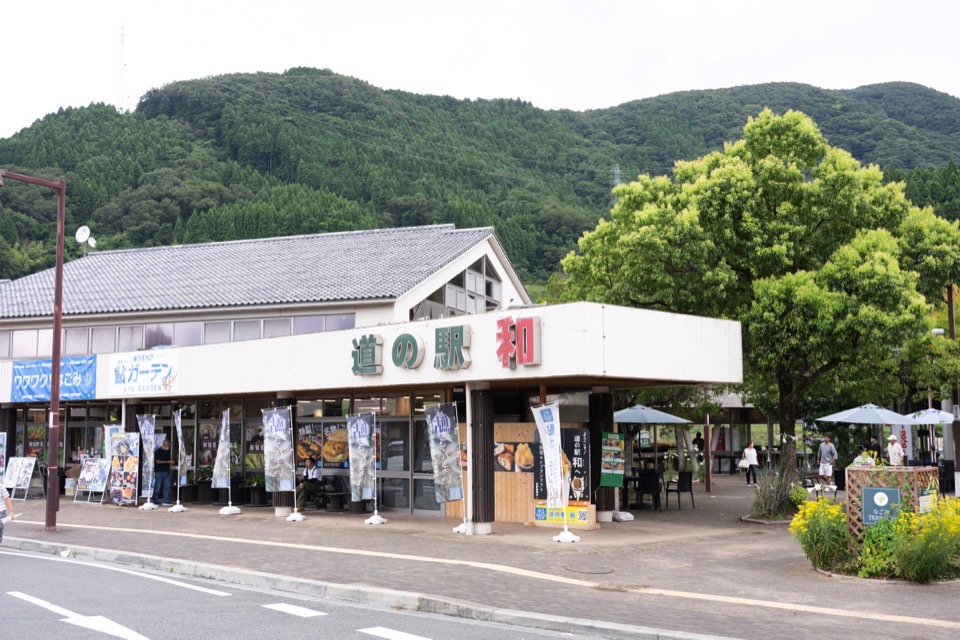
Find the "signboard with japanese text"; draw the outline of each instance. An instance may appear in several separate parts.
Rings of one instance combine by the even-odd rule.
[[[199,453],[197,465],[212,466],[215,461],[219,445],[219,428],[217,423],[213,422],[205,422],[199,425]]]
[[[533,413],[537,427],[537,439],[541,444],[541,452],[535,482],[535,498],[545,499],[548,508],[565,507],[569,490],[563,489],[570,486],[561,458],[566,457],[561,450],[561,441],[558,405],[557,402],[533,408]]]
[[[110,460],[106,458],[98,458],[86,458],[82,464],[82,469],[77,480],[77,492],[83,492],[100,493],[105,491],[110,467]]]
[[[376,489],[376,453],[377,445],[375,415],[371,412],[348,416],[347,425],[351,496],[351,500],[357,502],[362,500],[373,499]]]
[[[927,513],[933,510],[936,505],[938,495],[938,491],[934,488],[927,487],[925,488],[920,488],[918,492],[919,509],[918,510],[920,514]]]
[[[623,487],[625,461],[624,454],[624,435],[618,433],[602,432],[602,444],[600,486]]]
[[[37,458],[33,457],[11,457],[6,465],[3,480],[3,485],[8,489],[29,489],[30,483]],[[45,482],[47,478],[41,478],[41,482]]]
[[[589,501],[590,491],[589,444],[589,430],[585,429],[560,429],[561,452],[562,484],[563,497],[570,502],[585,500]],[[534,449],[539,449],[539,454],[535,456],[536,463],[534,485],[534,499],[548,500],[547,467],[544,461],[545,448],[534,442]],[[539,440],[539,431],[535,437]]]
[[[348,432],[345,422],[337,423],[327,423],[323,424],[320,432],[322,441],[320,464],[321,468],[349,468]]]
[[[306,458],[313,458],[318,466],[322,467],[323,447],[323,438],[324,424],[314,422],[308,423],[298,422],[297,427],[297,444],[296,451],[298,464],[305,464]]]
[[[118,505],[137,504],[137,495],[140,446],[140,433],[131,432],[114,434],[111,444],[110,483],[110,502]]]
[[[11,394],[11,402],[45,402],[50,400],[50,392],[52,373],[52,359],[13,362]],[[79,356],[75,357],[63,357],[60,361],[60,400],[87,400],[96,398],[96,356]]]
[[[123,425],[117,424],[103,424],[104,432],[103,449],[100,456],[107,459],[110,459],[112,452],[112,448],[113,436],[116,434],[121,434],[125,431]]]
[[[434,473],[435,495],[438,504],[463,499],[462,478],[459,464],[460,458],[459,436],[456,403],[425,407],[425,416],[427,421],[432,464]]]
[[[231,465],[230,455],[231,451],[229,409],[225,409],[222,413],[221,425],[219,431],[217,452],[214,463],[214,467],[212,477],[212,488],[230,488]]]
[[[179,370],[179,351],[175,349],[160,349],[133,353],[113,354],[110,361],[112,374],[107,392],[109,396],[132,396],[159,395],[175,393],[179,390],[178,380]]]
[[[35,457],[39,459],[45,459],[46,435],[46,427],[43,425],[30,425],[26,427],[25,436],[26,441],[25,454],[28,457]]]
[[[177,460],[178,478],[178,487],[187,483],[187,454],[184,439],[182,423],[182,409],[178,409],[173,415],[178,446],[178,456]]]
[[[562,526],[566,523],[572,526],[589,524],[590,505],[589,501],[571,501],[566,508],[555,508],[546,506],[546,501],[540,500],[534,502],[534,524],[546,524]],[[566,520],[563,514],[566,510]]]
[[[863,525],[872,526],[886,518],[894,518],[898,515],[901,498],[900,489],[896,488],[862,487],[862,503]]]

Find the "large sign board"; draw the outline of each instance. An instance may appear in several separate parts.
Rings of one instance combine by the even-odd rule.
[[[12,371],[11,402],[48,402],[50,398],[52,371],[52,359],[35,360],[14,362]],[[80,356],[60,358],[60,400],[87,400],[96,398],[96,356]]]
[[[900,488],[864,487],[862,491],[862,503],[863,525],[872,526],[886,518],[894,518],[898,515],[901,498]]]

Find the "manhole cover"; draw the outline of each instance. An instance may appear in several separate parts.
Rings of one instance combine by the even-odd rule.
[[[564,569],[571,572],[583,574],[600,575],[613,573],[613,568],[593,568],[575,567],[565,566]]]

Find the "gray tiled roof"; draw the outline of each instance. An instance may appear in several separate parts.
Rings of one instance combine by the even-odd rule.
[[[453,225],[429,226],[335,233],[100,252],[95,252],[64,264],[63,314],[70,315],[211,308],[229,308],[259,305],[387,299],[395,299],[492,234],[492,228],[455,229]],[[50,269],[12,281],[0,282],[0,319],[52,316],[54,269]]]

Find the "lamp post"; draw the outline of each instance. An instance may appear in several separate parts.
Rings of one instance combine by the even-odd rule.
[[[48,453],[45,531],[56,531],[56,516],[59,506],[59,411],[62,314],[63,269],[64,257],[65,213],[65,195],[66,183],[64,177],[57,181],[52,181],[2,170],[0,170],[0,188],[4,183],[4,178],[50,188],[58,195],[57,224],[57,239],[55,273],[55,283],[50,394],[50,412],[47,449]]]

